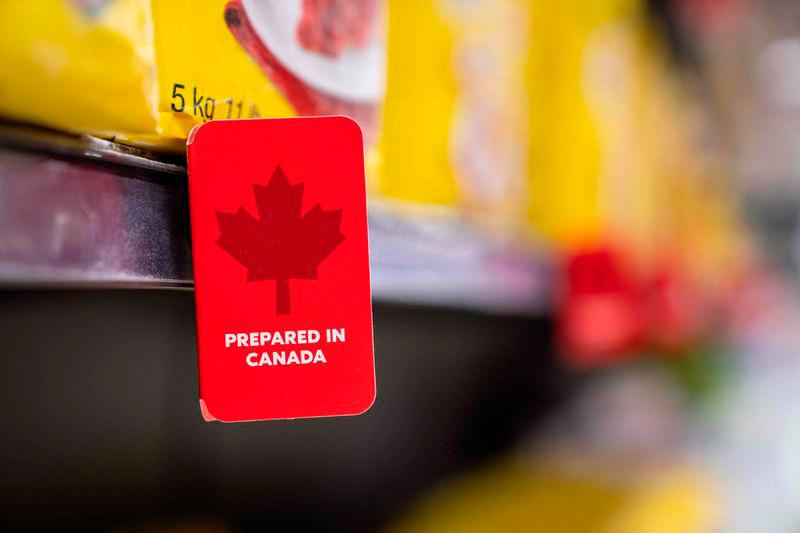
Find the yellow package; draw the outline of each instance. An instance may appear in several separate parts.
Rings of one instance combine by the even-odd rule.
[[[646,275],[656,268],[671,229],[670,209],[674,206],[665,186],[669,170],[660,163],[659,154],[672,151],[670,144],[676,142],[680,136],[674,119],[653,113],[674,102],[669,99],[675,81],[666,68],[666,59],[659,41],[646,25],[643,10],[634,8],[621,19],[597,29],[591,35],[585,59],[585,90],[588,107],[598,133],[601,166],[597,206],[600,217],[599,227],[602,235],[627,251],[635,266]]]
[[[342,114],[355,118],[363,128],[368,144],[374,144],[385,80],[385,53],[383,7],[380,0],[198,0],[39,0],[0,2],[0,115],[73,132],[88,132],[122,142],[181,152],[190,129],[201,122],[222,118],[280,117],[301,115]]]
[[[633,469],[634,475],[624,469],[616,471],[613,476],[599,468],[586,467],[586,456],[569,466],[542,459],[525,462],[518,459],[505,459],[478,470],[447,481],[432,491],[389,528],[390,532],[417,533],[448,531],[464,533],[491,531],[544,533],[557,532],[586,533],[648,533],[677,532],[686,533],[712,531],[719,526],[721,502],[714,479],[709,472],[676,462],[663,467],[658,471],[643,466]]]
[[[743,233],[737,224],[734,198],[720,154],[714,149],[709,117],[703,115],[701,104],[693,98],[687,83],[671,64],[664,48],[656,36],[644,25],[639,33],[633,71],[635,75],[635,94],[629,99],[631,134],[619,148],[630,153],[626,160],[639,162],[628,167],[637,171],[623,180],[614,180],[620,173],[609,173],[602,200],[610,234],[625,242],[635,254],[638,264],[646,269],[677,269],[694,291],[696,296],[712,300],[720,296],[743,259],[740,255]]]
[[[527,98],[525,84],[528,31],[528,2],[521,0],[481,0],[473,2],[450,0],[391,0],[389,4],[389,49],[388,82],[382,136],[382,171],[375,187],[378,195],[388,199],[465,209],[466,213],[505,224],[525,221],[527,156]]]
[[[605,233],[604,210],[601,199],[604,182],[613,172],[629,173],[635,164],[633,151],[623,154],[619,149],[630,136],[629,99],[635,90],[630,70],[635,47],[631,24],[640,7],[638,0],[568,0],[561,2],[535,0],[532,4],[529,75],[529,171],[530,193],[529,216],[535,228],[543,235],[561,244],[573,245],[595,240]]]

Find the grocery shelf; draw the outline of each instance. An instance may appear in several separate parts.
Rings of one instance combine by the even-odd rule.
[[[504,313],[524,314],[544,312],[548,306],[551,284],[551,272],[546,258],[514,242],[499,242],[494,238],[483,234],[462,220],[439,217],[426,218],[412,217],[370,206],[370,239],[373,294],[376,298],[401,302],[452,306]]]
[[[0,126],[0,284],[7,286],[52,287],[138,287],[192,289],[193,283],[185,166],[180,159],[166,160],[148,152],[89,136],[73,136],[15,125]],[[489,237],[453,215],[410,216],[401,209],[378,202],[371,204],[369,216],[373,297],[383,301],[454,307],[515,314],[533,314],[546,310],[550,285],[547,258],[523,246]]]
[[[178,156],[171,156],[117,143],[90,135],[82,134],[69,134],[14,122],[0,122],[0,146],[12,149],[39,152],[47,154],[95,161],[102,164],[117,165],[169,175],[186,176],[185,159]]]

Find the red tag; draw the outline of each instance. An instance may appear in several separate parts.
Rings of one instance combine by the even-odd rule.
[[[372,406],[375,390],[365,185],[362,135],[357,123],[343,116],[286,119],[211,121],[193,130],[188,142],[189,183],[198,333],[200,400],[204,417],[228,422],[237,421],[360,414]]]

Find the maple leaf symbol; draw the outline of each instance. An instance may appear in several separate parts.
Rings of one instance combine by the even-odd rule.
[[[253,184],[253,190],[259,216],[258,220],[241,206],[235,213],[216,212],[220,236],[215,243],[247,269],[247,282],[274,280],[276,284],[276,314],[286,315],[291,312],[289,283],[291,279],[317,280],[317,267],[345,238],[340,229],[342,209],[324,211],[318,203],[301,217],[301,212],[304,184],[291,185],[282,169],[278,165],[267,185]]]

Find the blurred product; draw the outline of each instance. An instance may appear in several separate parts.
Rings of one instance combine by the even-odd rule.
[[[542,2],[533,3],[530,85],[530,150],[529,154],[530,218],[536,231],[564,258],[564,285],[559,291],[560,329],[566,357],[578,367],[596,366],[621,359],[648,347],[674,352],[713,333],[715,326],[708,311],[720,302],[742,261],[733,201],[712,138],[710,123],[692,97],[692,82],[669,61],[663,36],[646,16],[645,4],[638,0],[587,2],[575,0],[554,5]]]
[[[382,138],[382,171],[374,188],[377,195],[386,199],[462,209],[468,216],[504,229],[525,227],[527,146],[527,99],[524,76],[527,57],[529,4],[521,0],[488,1],[415,0],[389,2],[389,48],[388,81]]]
[[[643,289],[624,261],[615,250],[607,248],[581,250],[566,258],[564,264],[565,274],[562,281],[559,312],[559,335],[569,363],[575,368],[585,369],[623,360],[630,357],[635,349],[642,344],[646,324],[645,317],[641,311]]]
[[[549,464],[546,460],[529,464],[519,461],[506,461],[466,476],[441,488],[390,531],[414,533],[451,531],[462,533],[493,531],[515,532],[626,533],[702,533],[714,531],[714,504],[708,480],[702,473],[677,465],[661,471],[644,474],[640,479],[615,479],[607,473],[577,470],[569,465]]]
[[[119,142],[183,152],[187,135],[193,127],[208,120],[324,114],[346,114],[358,120],[369,140],[374,137],[384,85],[384,43],[382,2],[351,0],[320,2],[297,0],[177,1],[155,0],[112,0],[100,3],[47,0],[39,2],[4,2],[0,7],[0,47],[4,67],[0,72],[0,115],[72,132],[89,133]],[[353,8],[369,8],[364,17],[352,18]]]
[[[692,461],[682,442],[693,422],[686,411],[674,382],[653,369],[640,368],[617,371],[588,383],[568,403],[542,424],[529,444],[486,466],[452,478],[432,490],[395,524],[393,531],[404,532],[452,531],[465,532],[500,531],[640,533],[700,533],[718,530],[724,503],[719,492],[714,470]]]

